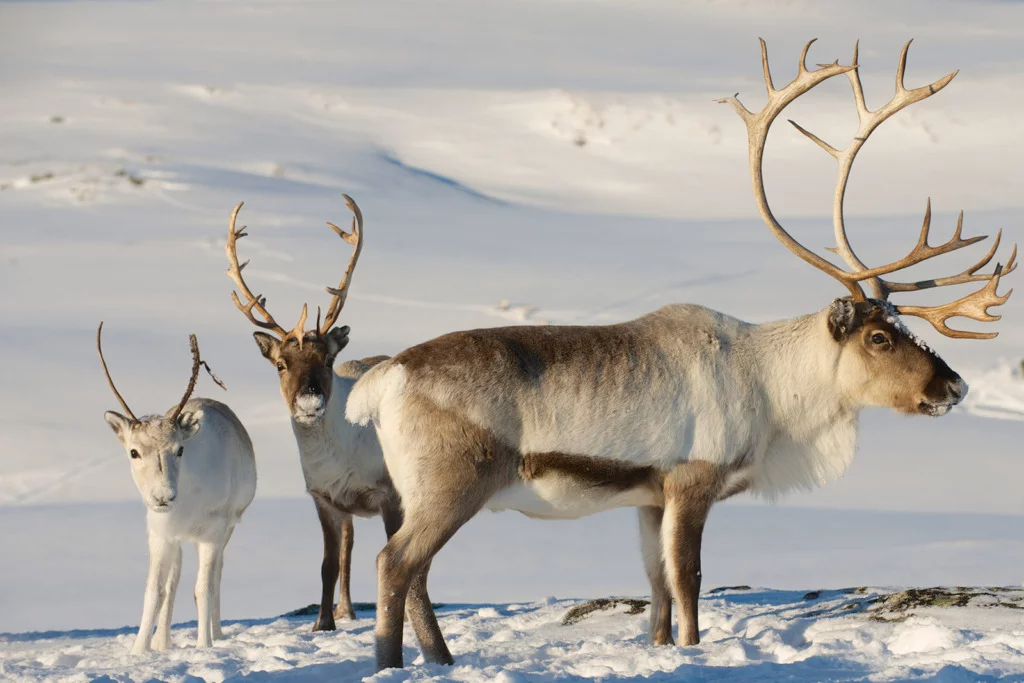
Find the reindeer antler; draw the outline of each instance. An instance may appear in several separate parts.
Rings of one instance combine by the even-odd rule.
[[[770,126],[781,111],[794,100],[825,80],[856,68],[852,66],[839,65],[838,60],[828,65],[819,65],[819,69],[809,70],[806,65],[806,55],[816,39],[808,42],[804,48],[800,57],[798,75],[788,84],[779,90],[775,88],[771,76],[765,40],[760,39],[763,71],[768,100],[762,110],[756,114],[748,110],[738,99],[738,93],[732,97],[717,99],[717,103],[730,103],[747,126],[749,161],[755,197],[761,216],[775,237],[801,259],[846,284],[855,298],[864,296],[859,287],[853,283],[848,284],[843,280],[844,271],[803,246],[784,229],[774,216],[767,202],[763,181],[763,156],[765,143]]]
[[[109,385],[112,391],[126,413],[133,423],[137,424],[140,422],[131,410],[116,387],[112,379],[103,355],[101,344],[101,335],[103,324],[102,320],[98,327],[96,340],[98,352],[105,375]]]
[[[293,330],[287,331],[277,323],[267,310],[265,306],[267,300],[261,295],[253,295],[242,277],[242,270],[248,265],[249,261],[239,264],[237,253],[237,240],[247,236],[245,225],[235,230],[236,217],[245,202],[240,202],[233,210],[230,219],[228,237],[225,246],[225,250],[229,263],[227,273],[247,301],[243,304],[240,300],[236,292],[232,292],[232,299],[235,304],[252,323],[258,327],[274,332],[283,340],[293,335],[301,343],[306,316],[306,307],[304,306],[299,322]],[[262,316],[263,320],[256,319],[254,311]]]
[[[353,214],[352,225],[352,232],[348,233],[332,223],[327,223],[344,241],[354,246],[353,252],[337,288],[327,287],[326,292],[333,295],[322,328],[319,323],[319,309],[317,329],[320,334],[324,334],[333,326],[345,303],[348,289],[351,283],[351,277],[361,252],[363,240],[363,220],[361,212],[358,206],[350,196],[343,194],[346,204]]]
[[[732,104],[747,126],[752,179],[760,213],[773,234],[797,256],[825,272],[846,286],[855,301],[862,301],[866,298],[860,283],[868,281],[877,299],[886,300],[890,294],[978,281],[988,281],[981,290],[945,305],[932,307],[896,306],[897,312],[926,319],[940,332],[950,337],[984,339],[995,337],[998,333],[981,333],[953,330],[944,325],[949,318],[960,316],[982,321],[992,321],[1000,319],[987,313],[988,307],[1005,303],[1010,293],[1000,297],[995,293],[1000,277],[1015,270],[1016,245],[1006,267],[997,266],[993,274],[975,274],[995,256],[1001,237],[1001,230],[990,252],[976,264],[957,275],[911,283],[888,282],[880,277],[935,257],[970,246],[987,238],[983,236],[961,239],[962,212],[952,239],[940,245],[932,247],[928,242],[931,220],[931,206],[929,200],[919,238],[911,252],[901,259],[882,266],[868,268],[854,253],[846,233],[843,204],[850,171],[858,153],[874,130],[884,121],[907,106],[931,96],[946,86],[959,72],[951,73],[929,85],[909,90],[903,85],[909,42],[903,47],[897,71],[896,91],[891,101],[874,111],[867,109],[858,70],[859,43],[855,46],[852,66],[839,66],[837,61],[813,71],[806,70],[805,58],[812,41],[803,49],[798,76],[782,90],[775,90],[771,80],[765,43],[761,40],[762,64],[769,97],[766,106],[757,114],[750,113],[735,97],[718,100]],[[769,127],[782,108],[821,82],[840,73],[845,73],[851,82],[858,114],[859,128],[849,147],[839,150],[790,120],[796,128],[839,162],[839,166],[833,204],[833,222],[837,247],[828,249],[841,257],[852,270],[844,271],[800,245],[780,226],[772,214],[766,200],[762,175],[763,150]]]
[[[183,397],[175,410],[169,419],[173,422],[178,418],[194,390],[198,375],[201,363],[196,334],[190,334],[189,339],[193,362],[191,374],[187,389]]]
[[[297,325],[290,332],[283,329],[267,311],[265,298],[260,295],[254,295],[245,283],[241,273],[249,261],[239,264],[236,243],[238,239],[248,236],[245,225],[235,230],[236,216],[244,203],[239,203],[231,214],[228,237],[225,248],[229,264],[228,274],[246,299],[244,304],[236,292],[232,292],[232,300],[254,325],[275,332],[283,341],[290,337],[295,338],[301,346],[304,336],[304,330],[309,308],[304,304]],[[343,194],[347,205],[353,213],[352,232],[348,233],[332,223],[327,223],[342,239],[355,247],[338,287],[327,287],[326,291],[332,296],[323,325],[320,325],[320,313],[318,308],[316,332],[322,336],[333,326],[344,305],[353,272],[361,252],[363,235],[363,221],[361,211],[352,198]],[[256,317],[255,313],[259,314],[263,320]]]

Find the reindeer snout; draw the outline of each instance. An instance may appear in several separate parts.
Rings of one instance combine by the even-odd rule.
[[[968,392],[968,386],[958,374],[950,372],[944,376],[937,376],[932,379],[918,405],[918,412],[935,417],[945,415],[965,398]]]
[[[326,408],[323,394],[311,393],[304,393],[297,396],[294,402],[293,416],[298,422],[303,423],[313,422],[320,418],[324,413]]]
[[[159,512],[165,512],[171,509],[176,498],[176,493],[167,493],[169,494],[155,495],[152,502],[153,502],[152,509]]]
[[[968,385],[958,376],[954,381],[950,382],[947,389],[950,402],[953,405],[960,403],[966,396],[968,392]]]

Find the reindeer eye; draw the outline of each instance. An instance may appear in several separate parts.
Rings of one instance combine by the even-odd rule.
[[[140,458],[140,456],[139,452],[135,449],[131,449],[130,454],[131,459],[136,459]]]
[[[176,455],[180,458],[183,454],[183,447],[179,447],[179,448]]]
[[[277,362],[276,367],[279,372],[283,372],[285,370],[285,366],[283,362]]]
[[[878,345],[887,343],[888,341],[887,337],[881,333],[877,332],[872,335],[871,340],[874,344],[878,344]]]

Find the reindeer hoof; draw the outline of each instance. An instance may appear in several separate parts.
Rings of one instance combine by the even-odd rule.
[[[312,630],[313,632],[326,631],[336,631],[336,625],[333,618],[329,620],[324,620],[318,619],[315,623]]]
[[[335,610],[334,615],[334,620],[352,620],[356,618],[355,611],[351,608],[343,609],[339,607],[339,608]]]

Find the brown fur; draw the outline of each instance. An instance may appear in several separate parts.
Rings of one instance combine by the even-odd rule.
[[[722,468],[703,461],[692,461],[679,465],[666,475],[664,486],[665,503],[664,522],[670,530],[668,538],[663,535],[666,578],[680,611],[679,642],[683,645],[699,644],[698,613],[698,600],[701,581],[701,569],[700,558],[703,528],[709,512],[726,482],[726,476]]]
[[[886,313],[870,302],[858,304],[858,313],[851,328],[841,335],[838,341],[845,346],[853,348],[865,364],[884,367],[884,376],[889,379],[886,394],[883,398],[889,407],[905,414],[917,414],[922,412],[922,405],[916,394],[906,391],[906,387],[924,386],[923,394],[930,397],[944,393],[944,383],[956,375],[939,356],[923,349],[913,340],[885,319]],[[878,345],[873,339],[876,333],[883,335],[887,342]]]
[[[321,603],[317,619],[313,627],[313,631],[332,631],[336,629],[335,618],[354,618],[354,612],[351,601],[349,580],[351,568],[352,522],[351,515],[340,511],[321,495],[311,491],[321,526],[324,544],[324,551],[321,569],[322,589]],[[340,596],[336,612],[333,603],[335,582],[340,582]],[[344,552],[345,547],[342,543],[342,536],[347,536],[348,552]]]
[[[322,337],[314,332],[307,333],[301,345],[293,337],[281,342],[267,335],[261,335],[256,337],[264,356],[278,368],[282,395],[289,408],[301,392],[319,393],[324,396],[325,403],[330,399],[333,382],[333,362],[336,355],[347,343],[347,331],[341,335],[335,335],[341,328],[337,328]],[[336,340],[335,336],[340,336],[342,340]]]
[[[512,370],[516,380],[537,380],[553,366],[574,367],[580,359],[602,359],[604,375],[644,362],[643,341],[630,332],[628,325],[604,326],[522,326],[482,329],[448,334],[403,351],[395,356],[395,361],[405,367],[411,375],[437,378],[466,379],[470,370],[484,369],[487,375],[496,375],[506,382],[511,378],[504,374]],[[486,381],[481,377],[476,377],[475,382]]]
[[[558,453],[524,454],[518,471],[524,481],[538,479],[551,474],[559,474],[575,480],[583,486],[608,488],[618,491],[630,490],[642,486],[660,489],[662,478],[659,472],[653,467],[635,465],[603,459]]]

